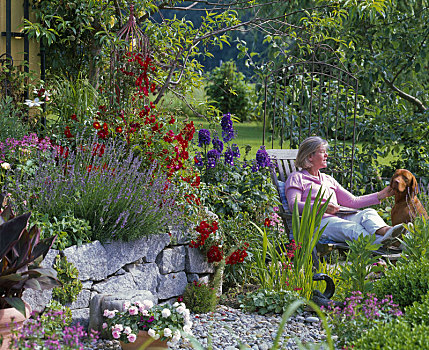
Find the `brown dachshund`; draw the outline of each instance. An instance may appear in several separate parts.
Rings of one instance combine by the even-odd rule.
[[[423,216],[429,220],[428,214],[416,195],[418,192],[418,185],[415,176],[409,171],[405,169],[397,169],[391,179],[390,184],[391,188],[394,190],[395,196],[395,204],[391,211],[391,217],[392,225],[396,225],[402,223],[408,223],[413,221],[416,216]]]

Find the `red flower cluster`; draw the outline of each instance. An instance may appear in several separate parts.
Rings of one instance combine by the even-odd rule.
[[[223,251],[216,245],[212,245],[207,252],[207,258],[209,263],[220,262],[223,258]]]
[[[106,146],[103,144],[102,144],[97,143],[93,145],[92,155],[94,158],[97,154],[100,157],[104,154]]]
[[[72,138],[73,136],[72,134],[69,126],[66,126],[64,133],[67,138]]]
[[[196,241],[192,240],[190,244],[190,248],[195,248],[203,246],[205,243],[210,234],[216,232],[218,228],[218,223],[214,220],[211,225],[209,223],[205,221],[201,221],[198,227],[194,229],[200,234]]]
[[[302,244],[300,243],[298,243],[298,246],[293,238],[292,241],[287,245],[286,246],[287,252],[287,256],[289,259],[293,259],[295,252],[302,247]]]
[[[227,257],[225,262],[230,265],[234,265],[238,263],[242,263],[247,255],[246,249],[250,246],[249,245],[248,243],[244,243],[244,245],[243,249],[238,249],[234,251],[231,255]]]

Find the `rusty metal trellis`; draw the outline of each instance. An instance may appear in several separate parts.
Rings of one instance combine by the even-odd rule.
[[[274,140],[280,143],[280,148],[297,148],[302,140],[308,136],[315,135],[321,136],[330,143],[330,172],[334,173],[351,189],[353,177],[353,166],[355,142],[358,81],[344,66],[332,50],[326,45],[317,45],[312,48],[311,54],[304,59],[293,56],[285,57],[284,63],[264,76],[264,99],[263,114],[264,122],[262,143],[265,144],[267,132],[271,133],[271,148],[274,148]]]
[[[150,46],[148,37],[142,32],[137,23],[134,14],[134,5],[131,4],[129,17],[125,25],[117,32],[117,39],[125,44],[121,46],[114,45],[111,52],[110,67],[110,85],[112,88],[120,86],[121,82],[117,75],[118,69],[123,68],[124,62],[122,62],[125,55],[129,54],[140,55],[144,61],[150,54]]]
[[[127,43],[127,47],[130,52],[142,53],[143,58],[146,58],[149,53],[149,41],[148,37],[144,34],[138,26],[134,14],[134,5],[130,5],[130,13],[129,18],[127,22],[124,26],[117,34],[117,38],[124,41]]]

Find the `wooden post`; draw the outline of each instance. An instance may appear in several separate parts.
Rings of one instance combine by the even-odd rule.
[[[21,66],[23,70],[35,72],[36,76],[40,77],[40,44],[35,40],[29,40],[28,38],[23,32],[22,26],[24,18],[34,21],[35,17],[30,8],[28,0],[0,0],[0,55],[6,53],[12,56],[14,66],[18,67]],[[25,63],[29,64],[29,68],[25,68]]]

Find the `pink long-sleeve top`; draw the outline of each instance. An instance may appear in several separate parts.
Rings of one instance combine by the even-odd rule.
[[[311,205],[313,202],[321,186],[325,192],[324,192],[322,200],[324,204],[331,194],[330,203],[357,209],[381,203],[380,202],[377,197],[377,193],[356,197],[340,185],[332,176],[322,173],[319,171],[317,176],[313,176],[306,170],[294,171],[288,178],[285,184],[285,192],[289,208],[292,212],[295,200],[298,200],[298,209],[301,214],[306,200],[307,198],[311,187]],[[329,217],[335,215],[329,214],[325,214],[324,217]]]

